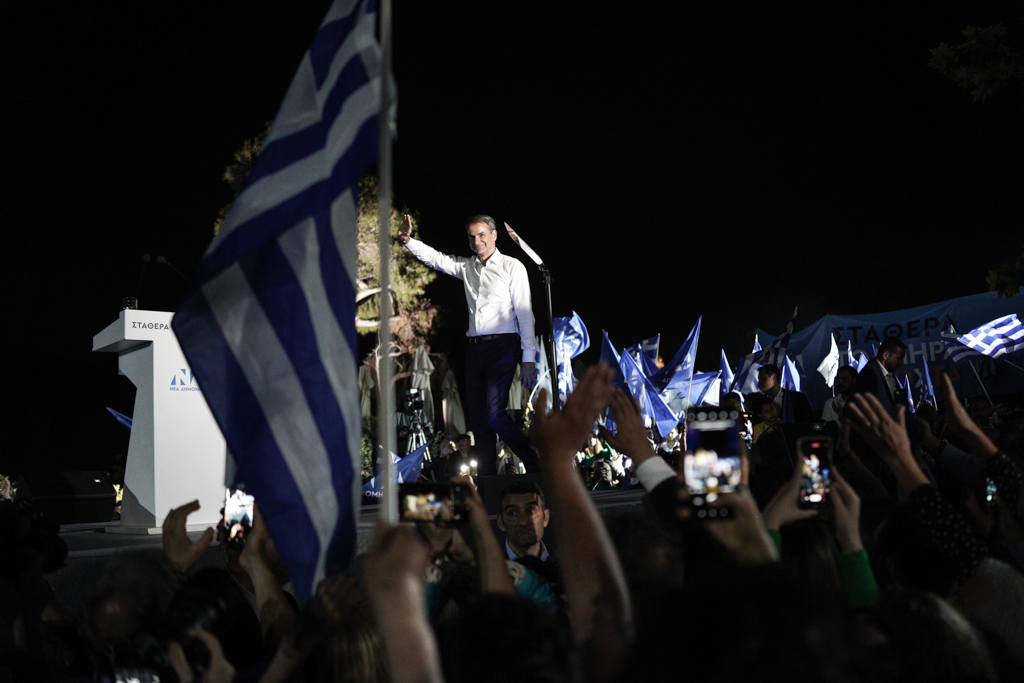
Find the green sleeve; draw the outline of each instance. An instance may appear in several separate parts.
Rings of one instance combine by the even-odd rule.
[[[867,553],[864,549],[840,555],[840,567],[844,581],[848,602],[852,607],[867,607],[872,605],[878,600],[879,592],[870,564]]]
[[[777,530],[767,530],[776,548],[780,555],[781,555],[782,546],[781,533]]]

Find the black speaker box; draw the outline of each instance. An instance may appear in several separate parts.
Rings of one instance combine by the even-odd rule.
[[[115,490],[102,471],[59,472],[53,471],[24,472],[19,482],[18,498],[30,498],[34,508],[57,524],[104,523],[112,520],[116,496]]]

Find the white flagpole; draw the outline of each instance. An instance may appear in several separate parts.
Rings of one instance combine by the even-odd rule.
[[[380,514],[391,525],[398,524],[398,500],[396,471],[390,453],[395,450],[396,432],[394,423],[395,405],[392,362],[390,350],[392,338],[390,326],[391,312],[389,268],[391,250],[392,166],[391,132],[392,80],[391,0],[380,0],[380,38],[382,58],[381,71],[381,102],[379,117],[379,158],[378,163],[379,209],[380,295],[379,302],[380,322],[378,327],[381,352],[381,362],[379,372],[381,398],[378,414],[378,438],[381,446],[378,457],[384,461],[378,464],[383,493]]]
[[[992,403],[991,399],[972,361],[968,359],[968,364],[971,368],[975,375],[987,399],[989,400],[990,404]]]

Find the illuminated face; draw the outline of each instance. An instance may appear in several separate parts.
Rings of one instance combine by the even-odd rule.
[[[893,351],[886,351],[882,353],[882,358],[881,362],[885,369],[891,373],[896,371],[904,362],[906,354],[906,348],[898,348]]]
[[[764,393],[777,386],[777,376],[773,373],[762,369],[759,371],[758,378],[758,385],[760,390]]]
[[[501,514],[497,518],[498,527],[505,533],[511,546],[521,555],[533,550],[532,554],[539,554],[540,550],[539,546],[549,521],[550,513],[544,507],[537,493],[508,494],[503,502]]]
[[[494,252],[496,244],[497,231],[491,230],[487,223],[480,222],[470,225],[467,229],[467,234],[471,251],[482,261],[486,261]]]

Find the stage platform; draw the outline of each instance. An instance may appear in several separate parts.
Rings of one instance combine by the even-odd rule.
[[[65,566],[45,576],[59,597],[73,609],[83,604],[91,588],[101,574],[106,561],[117,554],[147,549],[162,550],[162,535],[135,535],[111,532],[112,527],[118,526],[118,522],[66,525],[61,526],[60,537],[67,543],[69,551]],[[601,516],[606,520],[623,516],[638,516],[642,514],[643,488],[628,490],[596,491],[591,494]],[[378,516],[377,505],[363,505],[357,529],[357,554],[368,553]],[[215,540],[194,569],[225,566],[224,554]],[[552,518],[544,542],[555,548],[553,532],[558,520]],[[203,531],[195,531],[188,534],[193,541],[198,541]],[[492,525],[498,538],[503,538],[491,515]]]

